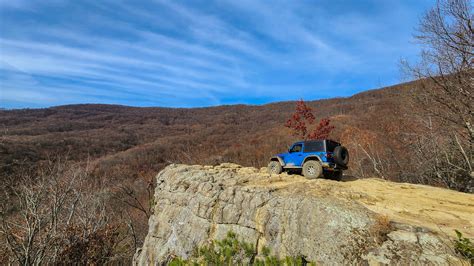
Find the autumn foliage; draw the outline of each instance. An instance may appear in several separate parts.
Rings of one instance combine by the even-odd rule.
[[[286,121],[285,127],[289,128],[293,131],[293,135],[294,135],[306,140],[327,139],[334,128],[330,123],[332,121],[328,118],[321,119],[317,125],[311,130],[314,125],[315,117],[312,112],[312,108],[306,105],[306,103],[302,100],[296,101],[296,108],[295,113],[292,114],[291,118]]]

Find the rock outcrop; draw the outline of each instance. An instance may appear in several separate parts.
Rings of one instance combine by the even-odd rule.
[[[195,247],[203,245],[214,239],[222,239],[229,230],[235,232],[241,239],[253,244],[258,253],[266,246],[278,257],[293,256],[303,256],[306,260],[324,264],[346,264],[363,263],[376,264],[397,263],[444,264],[461,263],[460,259],[455,255],[448,235],[442,231],[458,228],[469,236],[473,235],[474,196],[447,190],[411,184],[398,184],[375,179],[340,182],[322,179],[309,180],[297,175],[268,175],[264,169],[246,168],[233,164],[223,164],[219,166],[206,166],[170,165],[157,175],[154,215],[149,219],[149,230],[143,246],[135,255],[134,264],[160,264],[175,256],[186,258],[191,255]],[[420,198],[418,202],[412,197],[418,193]],[[427,202],[431,196],[433,201]]]

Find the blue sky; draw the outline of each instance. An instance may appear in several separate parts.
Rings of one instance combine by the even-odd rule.
[[[104,103],[142,106],[192,107],[242,103],[257,104],[302,98],[307,100],[351,95],[360,91],[399,83],[402,78],[397,64],[402,59],[415,60],[420,49],[411,39],[414,29],[422,13],[434,4],[434,0],[396,0],[346,1],[332,0],[296,1],[250,1],[244,0],[224,1],[62,1],[0,0],[0,108],[42,107],[79,103]]]

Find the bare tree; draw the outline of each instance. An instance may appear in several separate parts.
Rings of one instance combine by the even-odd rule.
[[[148,220],[153,213],[155,180],[154,176],[147,176],[141,173],[139,173],[140,178],[133,181],[125,181],[113,187],[113,193],[111,199],[116,207],[115,210],[115,215],[119,216],[124,225],[126,225],[131,243],[132,250],[134,251],[142,245],[148,230]]]
[[[20,181],[11,188],[12,200],[3,204],[1,210],[1,218],[0,231],[6,242],[10,254],[14,256],[17,263],[25,265],[46,263],[45,258],[50,254],[53,259],[57,254],[58,246],[56,241],[60,233],[59,226],[61,218],[67,216],[72,216],[75,208],[67,209],[68,201],[74,194],[73,184],[75,183],[77,177],[74,173],[69,180],[61,180],[57,174],[63,171],[62,163],[57,163],[52,165],[48,170],[54,170],[37,178],[30,176],[20,176]],[[66,215],[63,215],[65,212],[70,212]]]
[[[408,71],[411,76],[419,80],[417,92],[417,102],[423,110],[427,110],[429,115],[437,125],[437,130],[443,138],[439,138],[438,146],[443,150],[436,153],[442,155],[443,164],[438,164],[448,168],[443,169],[456,173],[457,177],[462,176],[466,184],[472,183],[474,176],[474,80],[473,76],[474,52],[474,35],[472,7],[470,0],[439,0],[434,8],[428,11],[421,20],[415,37],[423,46],[420,62],[416,65],[411,65],[403,61],[404,69]]]
[[[0,240],[7,251],[8,263],[14,263],[24,265],[31,265],[65,263],[69,262],[82,264],[95,263],[103,263],[109,261],[115,244],[118,240],[115,227],[108,223],[108,216],[105,203],[107,198],[103,191],[92,189],[87,171],[82,167],[75,167],[62,160],[58,160],[50,162],[44,171],[35,176],[29,176],[23,175],[10,186],[4,186],[5,194],[10,195],[9,199],[1,202],[0,211]]]

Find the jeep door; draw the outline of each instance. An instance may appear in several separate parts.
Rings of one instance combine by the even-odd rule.
[[[285,161],[286,167],[300,167],[304,158],[303,153],[303,143],[296,143],[290,148],[289,153]]]

